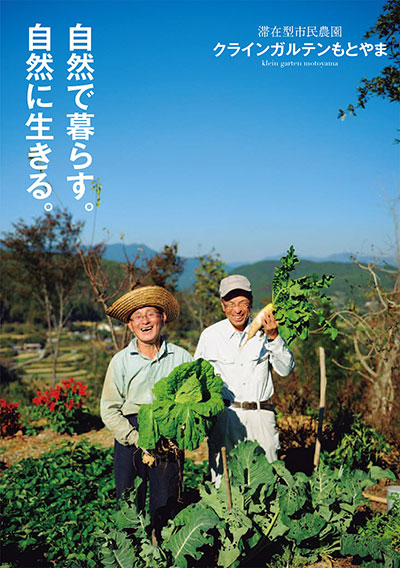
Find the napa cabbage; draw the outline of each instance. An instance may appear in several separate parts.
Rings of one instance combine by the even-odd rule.
[[[220,376],[215,375],[213,367],[208,361],[200,358],[192,362],[184,363],[175,368],[169,375],[159,380],[153,388],[154,399],[151,405],[141,405],[138,415],[139,431],[138,446],[145,449],[154,449],[161,437],[174,441],[180,449],[196,450],[208,434],[212,425],[213,417],[224,411],[225,406],[222,397],[223,382]]]

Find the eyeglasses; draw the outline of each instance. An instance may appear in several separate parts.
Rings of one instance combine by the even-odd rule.
[[[144,313],[146,314],[139,314],[133,315],[129,320],[135,322],[133,323],[138,323],[144,320],[155,320],[161,315],[160,312],[153,310],[155,311],[151,311]]]
[[[229,302],[224,302],[224,306],[227,311],[231,311],[235,309],[249,309],[250,307],[250,303],[245,301],[242,301],[237,304],[236,304],[233,302],[227,301]]]

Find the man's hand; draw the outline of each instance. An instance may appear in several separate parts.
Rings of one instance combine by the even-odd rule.
[[[142,461],[145,465],[152,466],[156,463],[156,457],[150,452],[144,449],[142,449]]]
[[[137,446],[138,444],[139,434],[138,430],[134,429],[129,433],[128,438],[128,444]]]
[[[278,336],[278,324],[275,319],[272,311],[268,310],[262,313],[262,323],[263,327],[268,339],[273,340]]]

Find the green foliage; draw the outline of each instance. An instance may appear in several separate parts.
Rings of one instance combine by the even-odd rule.
[[[241,442],[230,454],[228,464],[230,473],[232,509],[228,511],[225,479],[217,489],[210,481],[200,485],[200,501],[182,510],[162,531],[163,544],[159,549],[159,561],[154,566],[172,567],[202,566],[243,567],[272,565],[278,567],[309,564],[334,553],[348,554],[351,546],[355,547],[365,535],[359,528],[360,518],[359,508],[367,503],[361,492],[381,478],[395,479],[390,471],[375,467],[366,472],[358,470],[341,472],[321,464],[310,478],[302,473],[291,474],[281,462],[268,463],[262,450],[255,441]],[[105,544],[105,555],[110,561],[103,566],[118,567],[147,566],[145,552],[150,550],[148,519],[139,516],[134,506],[129,514],[129,507],[115,525],[112,540]],[[376,549],[384,552],[379,556],[369,548],[363,556],[367,562],[376,560],[375,566],[397,567],[397,539],[389,541],[382,529],[383,523],[365,528],[370,535],[373,530],[379,545]],[[130,555],[126,563],[117,564],[116,552]],[[396,531],[398,518],[389,529]],[[387,563],[387,558],[393,559],[392,564]]]
[[[197,489],[205,481],[208,476],[209,470],[207,461],[205,461],[201,464],[197,464],[187,458],[184,462],[183,487],[183,490]]]
[[[286,256],[281,257],[281,265],[275,268],[272,286],[273,286],[272,302],[274,306],[274,314],[279,326],[279,334],[290,345],[296,338],[307,339],[312,315],[318,315],[318,325],[324,328],[324,333],[328,333],[333,340],[337,336],[337,330],[325,316],[322,307],[317,305],[316,298],[322,303],[328,301],[322,290],[328,287],[335,276],[324,274],[320,280],[316,273],[295,279],[291,279],[291,273],[300,261],[294,252],[294,247],[290,246]]]
[[[197,505],[192,505],[182,510],[175,518],[173,522],[173,529],[171,525],[163,530],[164,549],[171,552],[174,566],[185,568],[193,564],[188,564],[188,557],[197,560],[201,558],[202,554],[201,548],[207,545],[212,546],[214,538],[206,533],[216,526],[219,520],[217,516],[212,509],[202,504]]]
[[[36,459],[29,458],[16,463],[4,472],[0,481],[0,490],[2,497],[2,561],[12,563],[13,568],[21,566],[54,566],[58,568],[76,567],[80,565],[89,568],[97,568],[99,564],[96,545],[95,530],[99,527],[105,527],[115,504],[114,491],[112,450],[99,448],[84,442],[76,444],[69,443]]]
[[[28,225],[21,219],[13,225],[15,231],[9,232],[0,241],[5,250],[4,257],[8,260],[6,284],[12,293],[7,294],[7,287],[3,296],[5,305],[10,301],[19,304],[19,295],[33,299],[32,307],[39,313],[46,323],[48,333],[47,338],[47,347],[51,353],[53,365],[52,376],[54,386],[56,379],[56,366],[59,353],[60,336],[70,310],[73,295],[77,281],[83,270],[80,258],[75,249],[82,229],[82,223],[72,224],[71,215],[66,211],[54,211],[36,219],[32,224]]]
[[[365,556],[365,551],[369,551],[370,556],[375,559],[384,560],[387,566],[394,566],[396,565],[392,560],[397,557],[397,566],[399,566],[400,556],[400,502],[396,502],[393,506],[391,510],[388,514],[378,513],[368,519],[365,525],[359,527],[357,535],[352,535],[347,540],[345,550],[352,548],[355,552],[349,552],[349,554],[357,554],[362,557]],[[358,550],[355,550],[356,546]]]
[[[28,410],[31,405],[32,398],[35,394],[30,385],[25,384],[19,372],[10,369],[0,364],[1,387],[3,398],[12,400],[18,403],[22,421],[28,420],[30,412]]]
[[[90,387],[87,397],[87,407],[92,415],[99,415],[99,402],[101,395],[104,379],[108,365],[110,361],[110,353],[105,350],[104,345],[100,345],[96,342],[91,342],[88,347],[88,351],[85,359],[84,366],[87,371],[87,380]]]
[[[97,532],[101,566],[108,568],[167,568],[166,555],[161,548],[153,546],[150,537],[150,519],[148,513],[139,511],[137,502],[135,498],[137,489],[140,485],[141,481],[138,477],[131,495],[127,500],[121,501],[119,510],[114,512],[111,517],[109,526],[105,528],[100,528]]]
[[[351,356],[353,348],[349,338],[343,334],[338,334],[334,342],[327,334],[320,333],[318,324],[319,318],[315,313],[310,319],[309,337],[304,341],[295,342],[291,348],[296,364],[295,370],[291,377],[282,379],[277,377],[276,382],[275,401],[280,411],[286,414],[292,413],[313,415],[317,419],[319,404],[320,368],[319,347],[324,347],[329,384],[326,394],[327,400],[327,410],[332,416],[336,416],[344,406],[349,404],[354,405],[358,403],[361,397],[357,392],[358,377],[353,373],[351,385],[351,390],[348,394],[350,401],[343,400],[348,392],[344,390],[350,375],[348,369],[352,364]],[[330,304],[326,303],[321,305],[325,318],[330,319],[333,315],[333,310]],[[345,369],[336,365],[332,361],[338,361]]]
[[[365,305],[365,291],[373,285],[373,280],[369,272],[362,270],[352,262],[318,262],[302,260],[294,266],[293,277],[301,277],[315,272],[329,274],[335,274],[335,278],[331,283],[329,289],[330,296],[335,306],[347,306],[350,301],[358,305]],[[247,277],[252,284],[255,309],[260,309],[271,301],[272,291],[272,282],[275,268],[279,265],[277,261],[267,260],[235,268],[235,273],[241,274]],[[385,271],[380,271],[379,276],[381,285],[383,290],[391,290],[393,286],[393,280],[391,274]]]
[[[33,224],[27,225],[21,220],[13,225],[15,231],[6,233],[1,243],[5,249],[4,255],[8,262],[7,267],[8,275],[14,283],[15,290],[25,293],[27,288],[30,295],[36,299],[38,306],[49,311],[49,317],[58,318],[59,302],[62,294],[64,303],[71,293],[78,277],[82,270],[79,258],[74,252],[74,243],[78,240],[83,224],[71,225],[71,215],[65,211],[58,211],[53,214],[46,214],[42,217],[38,217]]]
[[[154,449],[161,435],[170,440],[175,440],[180,449],[196,450],[207,435],[212,424],[212,417],[224,411],[224,403],[221,395],[223,383],[221,378],[215,375],[212,364],[202,359],[182,364],[175,368],[168,376],[163,378],[154,385],[153,392],[156,398],[151,405],[141,405],[138,415],[139,429],[139,446],[148,449]]]
[[[173,293],[176,291],[178,279],[182,272],[183,272],[185,260],[178,255],[178,247],[177,243],[173,243],[171,246],[165,245],[162,251],[153,257],[146,259],[146,268],[149,275],[145,282],[146,284],[162,286]]]
[[[364,38],[369,39],[376,35],[380,41],[386,45],[387,56],[385,58],[390,64],[384,67],[380,74],[370,79],[363,77],[358,88],[358,96],[357,107],[365,108],[366,104],[371,96],[376,96],[387,99],[391,102],[400,102],[400,45],[399,41],[400,23],[400,8],[398,0],[389,0],[383,7],[383,12],[379,17],[375,25],[365,33]],[[349,105],[347,111],[354,116],[356,115],[355,110],[353,105]],[[338,118],[344,119],[347,113],[340,108]]]
[[[349,431],[344,434],[337,447],[333,452],[324,455],[325,462],[334,467],[360,468],[365,470],[369,468],[373,465],[382,465],[384,459],[391,451],[391,446],[386,440],[384,435],[376,430],[371,426],[362,421],[361,415],[355,415]]]
[[[225,269],[225,265],[221,260],[219,254],[214,254],[209,254],[200,256],[200,266],[195,270],[196,279],[194,287],[194,298],[196,302],[194,309],[195,315],[199,322],[201,330],[211,325],[223,317],[220,301],[219,286],[221,279],[227,276]]]

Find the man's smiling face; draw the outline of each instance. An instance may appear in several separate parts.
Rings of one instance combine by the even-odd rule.
[[[160,338],[162,326],[165,322],[167,316],[157,308],[149,306],[138,309],[133,312],[127,325],[130,330],[137,338],[140,342],[147,344],[157,344]]]
[[[228,296],[230,298],[229,301],[221,300],[222,309],[232,325],[237,331],[243,331],[247,324],[250,314],[251,306],[251,302],[248,297],[241,295],[239,291],[238,295]]]

